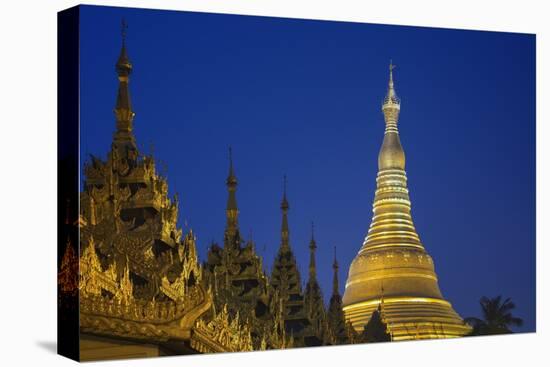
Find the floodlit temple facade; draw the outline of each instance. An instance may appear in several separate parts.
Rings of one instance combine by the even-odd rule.
[[[355,330],[361,331],[371,318],[374,311],[379,310],[393,340],[400,340],[457,337],[467,334],[471,329],[454,310],[451,305],[441,294],[432,259],[423,246],[417,233],[411,215],[411,205],[405,169],[405,154],[400,141],[398,123],[401,103],[395,91],[393,79],[393,65],[390,65],[390,71],[388,91],[382,106],[385,122],[384,138],[378,157],[377,187],[373,205],[373,218],[366,238],[350,267],[343,299],[343,308],[346,320],[352,324]]]
[[[179,203],[177,196],[169,198],[167,179],[157,173],[154,157],[140,154],[133,131],[134,112],[131,103],[129,84],[132,67],[123,37],[123,43],[116,67],[119,84],[115,107],[116,128],[110,150],[105,160],[93,156],[84,166],[84,187],[80,195],[80,212],[77,220],[67,220],[79,228],[78,283],[68,281],[67,271],[74,268],[76,254],[69,242],[62,264],[59,281],[61,294],[70,296],[78,286],[78,299],[80,334],[79,342],[80,360],[112,359],[166,355],[242,351],[253,350],[249,323],[235,314],[231,314],[226,305],[214,310],[212,289],[204,285],[203,270],[197,256],[195,237],[191,229],[186,234],[177,226]]]
[[[274,260],[272,273],[268,275],[252,240],[243,241],[239,227],[237,197],[237,182],[230,150],[230,166],[226,183],[228,194],[223,245],[212,243],[205,262],[200,264],[197,254],[195,233],[190,229],[186,232],[178,227],[179,197],[168,197],[168,180],[158,173],[154,157],[140,153],[134,134],[134,112],[131,101],[129,85],[132,66],[127,52],[123,30],[123,44],[115,67],[119,83],[114,112],[116,123],[111,147],[105,159],[92,155],[85,163],[79,213],[71,213],[67,209],[64,232],[73,234],[67,240],[58,275],[59,307],[62,315],[78,315],[78,320],[66,320],[79,325],[79,358],[84,361],[169,355],[247,351],[339,344],[349,341],[343,313],[333,311],[329,319],[316,275],[315,252],[317,245],[311,233],[309,278],[303,291],[300,271],[290,244],[286,184],[281,204],[282,220],[280,249]],[[331,300],[334,305],[342,304],[336,284]]]

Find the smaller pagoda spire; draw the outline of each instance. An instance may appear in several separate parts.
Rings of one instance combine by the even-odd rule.
[[[339,267],[336,256],[336,246],[334,246],[334,251],[333,272],[334,270],[333,279],[333,284],[332,295],[329,302],[328,317],[328,322],[334,337],[334,342],[337,344],[346,344],[350,342],[350,336],[349,332],[342,307],[342,300],[339,291],[338,271]]]
[[[289,205],[287,199],[287,178],[286,173],[283,178],[283,198],[281,204],[281,209],[283,210],[287,210],[289,209]]]
[[[314,236],[314,224],[312,221],[311,226],[311,238],[309,246],[310,251],[310,255],[309,274],[310,280],[316,278],[316,269],[315,252],[317,248],[316,243]]]
[[[234,173],[233,160],[232,152],[232,148],[233,147],[229,146],[229,171],[228,176],[226,182],[228,187],[231,186],[235,186],[237,185],[237,181],[236,177]]]
[[[121,26],[121,32],[122,44],[120,54],[115,66],[119,81],[119,85],[114,113],[116,118],[116,131],[114,137],[114,143],[119,149],[119,153],[124,157],[131,151],[137,151],[135,140],[132,132],[133,128],[133,121],[135,114],[132,109],[129,88],[129,77],[132,71],[132,65],[127,54],[126,41],[126,36],[127,24],[123,18]]]
[[[282,219],[281,234],[281,248],[289,248],[289,233],[288,218],[287,218],[289,207],[289,203],[288,203],[286,190],[287,184],[287,178],[284,174],[283,183],[283,198],[281,202]]]
[[[339,296],[339,285],[338,272],[339,266],[337,261],[336,250],[336,246],[334,246],[334,259],[332,267],[333,269],[333,296],[335,295]]]
[[[116,64],[116,69],[119,74],[125,73],[127,75],[131,74],[132,66],[129,59],[127,54],[126,45],[126,37],[127,33],[126,33],[128,26],[125,20],[122,18],[121,27],[121,33],[122,45],[120,54]]]
[[[228,176],[226,180],[226,185],[228,189],[229,195],[227,205],[227,210],[231,209],[236,210],[237,208],[237,204],[235,194],[238,182],[234,172],[232,152],[232,149],[230,145],[229,150],[229,171]]]
[[[238,209],[236,197],[237,184],[238,184],[234,171],[232,149],[230,145],[229,150],[229,172],[226,180],[226,184],[228,192],[228,196],[226,208],[226,222],[225,237],[224,239],[225,245],[229,244],[240,245],[240,239],[238,235],[239,230],[238,221],[239,210]]]

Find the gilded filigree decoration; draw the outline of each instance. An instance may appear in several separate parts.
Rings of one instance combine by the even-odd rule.
[[[324,315],[317,306],[306,308],[297,264],[290,248],[288,224],[286,217],[289,208],[285,193],[281,207],[283,211],[282,244],[270,278],[263,267],[263,259],[256,252],[252,238],[244,244],[239,231],[236,195],[237,181],[231,161],[227,183],[229,194],[223,248],[213,244],[204,267],[198,261],[195,235],[191,229],[184,231],[178,227],[179,201],[177,195],[170,199],[167,178],[157,174],[154,157],[140,154],[132,131],[134,114],[129,98],[128,83],[132,68],[124,47],[116,68],[119,78],[119,92],[115,108],[116,128],[111,148],[104,159],[92,155],[84,167],[84,188],[80,196],[80,272],[77,285],[80,292],[80,332],[122,339],[142,340],[149,343],[182,342],[198,352],[218,352],[278,349],[305,345],[304,337],[319,334],[321,344],[329,344],[328,338],[320,336]],[[68,246],[60,274],[61,289],[72,287],[63,274],[71,270],[70,259],[77,256]],[[310,302],[323,306],[322,295],[316,290]],[[293,323],[299,324],[295,333]]]
[[[231,319],[226,305],[211,321],[208,322],[203,319],[197,320],[194,330],[198,333],[208,336],[212,340],[220,344],[229,351],[253,351],[252,338],[250,332],[250,326],[247,322],[241,323],[239,313],[237,313],[235,317]]]
[[[68,237],[66,244],[65,252],[62,258],[61,263],[60,270],[58,274],[58,285],[61,291],[66,294],[73,294],[77,291],[78,287],[78,256],[75,251],[69,238]]]

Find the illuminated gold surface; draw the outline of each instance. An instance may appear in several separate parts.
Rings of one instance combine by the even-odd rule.
[[[386,125],[382,146],[379,153],[378,164],[377,186],[373,206],[373,217],[366,239],[350,267],[343,300],[343,307],[346,317],[357,331],[361,331],[383,299],[384,316],[393,340],[458,337],[466,334],[470,329],[442,296],[438,284],[432,259],[425,250],[416,231],[411,215],[411,206],[405,169],[405,154],[401,144],[397,125],[400,109],[400,101],[395,92],[393,81],[393,65],[390,65],[390,75],[388,91],[382,107]]]
[[[124,42],[116,67],[119,78],[119,90],[115,107],[116,129],[111,147],[106,160],[92,156],[84,169],[84,189],[80,194],[80,216],[78,223],[80,232],[79,316],[83,359],[95,359],[102,356],[97,340],[115,346],[119,356],[148,355],[151,344],[161,347],[168,342],[186,352],[224,352],[253,350],[249,323],[223,308],[217,314],[213,306],[213,291],[203,283],[203,270],[198,260],[195,236],[190,228],[185,234],[177,225],[180,200],[168,196],[168,180],[156,173],[154,157],[139,154],[133,133],[133,113],[128,86],[132,68]],[[61,292],[71,292],[76,285],[71,284],[67,275],[75,266],[71,264],[77,257],[68,245],[63,261],[59,279]],[[127,342],[141,342],[141,346]]]
[[[364,243],[350,267],[343,300],[339,296],[336,259],[333,289],[329,310],[324,310],[324,301],[316,276],[315,252],[317,245],[311,235],[309,277],[304,293],[301,287],[300,273],[290,246],[287,214],[289,207],[285,192],[282,204],[281,247],[270,278],[266,274],[261,256],[257,256],[252,238],[245,243],[240,236],[236,195],[237,182],[231,158],[227,181],[228,193],[224,247],[211,246],[204,268],[198,261],[194,233],[190,230],[185,233],[177,226],[179,202],[177,197],[168,198],[168,180],[157,173],[153,156],[144,156],[138,151],[133,132],[133,114],[128,85],[132,68],[124,44],[117,65],[119,88],[115,110],[116,131],[106,160],[94,157],[86,164],[84,189],[80,196],[80,260],[69,245],[63,258],[59,278],[60,290],[66,293],[79,293],[81,333],[92,342],[98,336],[103,341],[138,341],[160,345],[168,341],[185,345],[195,352],[217,352],[258,350],[354,342],[342,314],[359,333],[379,306],[393,340],[457,337],[470,330],[440,293],[432,260],[425,250],[415,229],[410,213],[411,207],[405,170],[405,156],[399,137],[397,123],[401,104],[394,91],[391,71],[388,93],[383,105],[386,127],[378,161],[379,169],[371,225]],[[134,353],[139,347],[133,346],[118,346],[120,353]],[[76,271],[80,264],[79,284],[68,276]]]

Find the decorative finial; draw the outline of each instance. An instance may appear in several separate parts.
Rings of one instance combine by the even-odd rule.
[[[283,197],[281,205],[281,207],[283,210],[287,210],[288,209],[287,190],[287,178],[286,173],[283,177]]]
[[[389,82],[390,88],[393,88],[393,69],[397,68],[396,67],[396,64],[395,66],[390,58],[389,70],[390,74],[389,78]]]
[[[336,246],[334,246],[334,260],[332,268],[333,268],[333,295],[338,295],[339,293],[339,289],[338,270],[338,264],[336,256]]]
[[[282,215],[281,238],[282,239],[281,246],[283,248],[288,249],[289,245],[289,231],[287,215],[289,208],[288,201],[286,195],[286,182],[287,184],[286,173],[283,178],[283,197],[280,208],[281,208],[283,216]]]
[[[236,187],[237,183],[237,180],[234,173],[233,163],[232,152],[232,148],[233,147],[229,146],[229,172],[226,184],[231,187]]]
[[[121,25],[121,31],[122,45],[119,57],[117,61],[116,68],[119,76],[123,76],[127,77],[131,72],[132,66],[129,60],[126,49],[126,41],[127,29],[128,27],[126,21],[122,18]]]
[[[317,248],[314,236],[314,232],[315,228],[313,220],[311,223],[311,235],[310,246],[309,246],[312,251],[315,251],[316,247]]]
[[[230,170],[230,174],[232,177],[233,173],[233,165],[232,152],[232,148],[233,147],[229,146],[229,156]]]
[[[394,87],[393,74],[393,70],[397,67],[390,58],[389,71],[389,78],[387,94],[384,99],[382,109],[395,109],[400,110],[400,101],[395,91]]]

